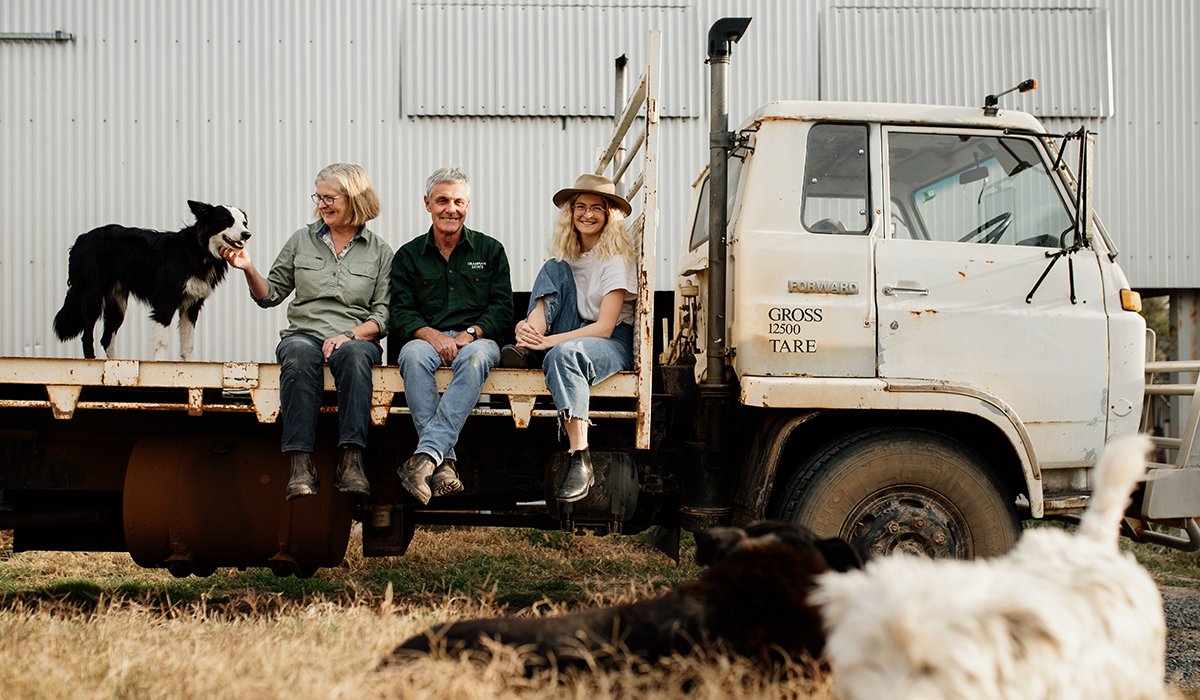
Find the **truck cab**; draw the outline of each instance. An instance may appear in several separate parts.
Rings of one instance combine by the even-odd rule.
[[[756,111],[734,133],[728,168],[727,372],[736,378],[740,405],[757,409],[743,414],[756,428],[732,503],[734,521],[767,515],[801,520],[825,536],[843,535],[867,554],[906,550],[931,556],[968,557],[1002,552],[1016,540],[1020,518],[1078,512],[1089,489],[1088,470],[1108,439],[1137,431],[1144,386],[1145,325],[1107,234],[1088,226],[1090,207],[1080,216],[1079,188],[1064,166],[1057,141],[1029,114],[964,107],[830,102],[773,102]],[[699,312],[688,315],[704,325],[708,260],[707,179],[697,185],[695,214],[678,270],[679,294],[696,295]],[[705,381],[706,365],[696,362],[697,381]]]

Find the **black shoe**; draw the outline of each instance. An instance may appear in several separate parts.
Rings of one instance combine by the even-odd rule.
[[[455,460],[448,459],[436,468],[429,480],[429,485],[434,497],[449,495],[463,490],[463,486],[456,469]]]
[[[349,445],[342,448],[340,457],[335,476],[334,487],[342,492],[353,493],[364,495],[370,495],[370,485],[363,472],[362,459],[362,448],[356,445]]]
[[[505,368],[541,369],[544,351],[536,351],[531,349],[509,344],[501,348],[500,367]]]
[[[432,457],[424,453],[416,453],[403,464],[397,471],[402,481],[403,487],[423,504],[427,504],[432,496],[432,492],[429,486],[428,481],[436,466]]]
[[[291,500],[316,494],[320,486],[312,460],[311,453],[294,451],[288,453],[291,458],[291,477],[285,492],[286,499]]]
[[[557,493],[557,501],[565,503],[571,503],[581,500],[587,496],[590,488],[594,483],[594,474],[588,449],[574,451],[570,456],[567,473]]]

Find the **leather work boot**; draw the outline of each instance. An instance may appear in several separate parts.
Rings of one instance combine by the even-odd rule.
[[[336,470],[334,486],[338,491],[365,495],[370,495],[370,486],[363,471],[362,448],[356,445],[347,445],[341,449],[339,462]]]
[[[432,457],[424,453],[416,453],[403,464],[397,471],[404,488],[424,505],[428,503],[432,495],[428,481],[436,466]]]
[[[577,502],[588,495],[590,487],[594,484],[594,474],[589,451],[586,449],[576,451],[570,455],[568,470],[557,493],[557,501],[565,503]]]
[[[320,485],[312,460],[311,453],[293,451],[288,453],[291,459],[291,477],[286,488],[285,496],[287,500],[291,500],[302,497],[314,495],[318,492]]]
[[[499,366],[503,368],[517,368],[540,369],[545,352],[517,346],[512,344],[502,346]]]
[[[452,494],[463,490],[463,486],[456,470],[455,460],[447,459],[435,469],[429,480],[429,485],[432,491],[432,496],[438,497]]]

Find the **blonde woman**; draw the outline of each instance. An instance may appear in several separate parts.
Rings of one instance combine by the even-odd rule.
[[[296,291],[287,311],[288,325],[275,352],[281,365],[280,382],[282,449],[291,459],[291,477],[284,493],[288,500],[313,495],[320,486],[311,456],[323,392],[323,365],[328,363],[337,388],[340,453],[333,486],[340,491],[368,495],[371,489],[363,471],[362,454],[367,435],[372,389],[371,366],[381,364],[382,350],[379,342],[388,327],[392,248],[365,226],[380,213],[380,201],[364,169],[354,164],[331,164],[317,173],[313,197],[315,221],[297,230],[287,241],[264,279],[244,249],[224,253],[229,264],[244,272],[252,298],[262,308],[277,306]]]
[[[535,367],[540,362],[561,423],[569,441],[569,466],[556,498],[563,503],[574,502],[585,498],[594,482],[588,442],[590,387],[633,365],[633,326],[636,283],[634,252],[622,222],[632,209],[627,201],[616,194],[614,182],[598,175],[580,175],[573,187],[558,191],[552,201],[560,208],[549,246],[551,258],[544,264],[535,281],[527,317],[515,326],[516,344],[502,348],[501,367]]]

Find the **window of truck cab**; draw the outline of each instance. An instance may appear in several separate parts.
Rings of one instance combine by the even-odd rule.
[[[895,238],[976,244],[1060,247],[1073,229],[1071,209],[1053,178],[1042,151],[1031,138],[988,133],[889,130],[887,136],[888,177],[891,203],[890,234]]]
[[[815,233],[850,234],[862,235],[868,232],[871,224],[867,151],[867,126],[859,124],[819,123],[811,127],[808,134],[805,157],[804,186],[800,214],[801,223],[805,230]]]
[[[699,246],[707,242],[709,238],[709,210],[710,174],[705,174],[694,214],[693,223],[688,250],[694,250]],[[731,156],[728,160],[727,169],[727,194],[726,211],[729,223],[736,219],[735,205],[743,167],[744,154]]]

